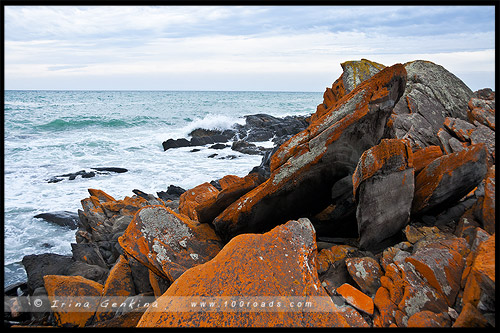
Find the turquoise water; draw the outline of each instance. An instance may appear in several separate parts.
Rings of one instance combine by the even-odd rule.
[[[262,113],[278,116],[311,114],[322,101],[322,92],[213,92],[171,91],[5,91],[4,122],[4,179],[5,183],[4,240],[5,285],[25,279],[25,273],[20,262],[25,255],[44,253],[70,254],[75,231],[52,225],[32,217],[40,213],[63,210],[76,211],[82,207],[80,201],[88,196],[87,188],[99,188],[118,199],[133,195],[133,188],[155,194],[159,191],[164,191],[172,184],[188,189],[204,182],[220,178],[228,174],[243,176],[260,163],[261,157],[241,154],[230,149],[218,150],[218,157],[237,155],[235,159],[206,158],[215,152],[205,147],[193,154],[190,147],[163,151],[162,142],[170,138],[187,137],[188,133],[197,127],[225,129],[244,121],[243,115]],[[119,167],[129,169],[127,173],[102,175],[86,179],[65,180],[57,183],[46,183],[53,176],[85,170],[90,171],[92,167]],[[263,144],[272,146],[271,141]]]

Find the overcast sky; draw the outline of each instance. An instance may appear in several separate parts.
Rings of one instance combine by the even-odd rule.
[[[5,89],[174,90],[235,90],[322,91],[339,77],[342,71],[340,62],[364,58],[387,65],[420,59],[429,60],[441,65],[459,77],[473,90],[489,87],[494,89],[495,23],[494,6],[273,6],[138,6],[92,6],[88,7],[66,6],[5,6]]]

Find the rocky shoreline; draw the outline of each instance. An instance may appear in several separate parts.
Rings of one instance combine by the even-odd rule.
[[[245,124],[226,131],[196,129],[189,138],[164,140],[163,150],[210,145],[263,156],[262,163],[244,177],[231,175],[185,190],[173,185],[155,195],[135,189],[132,196],[117,200],[100,189],[89,189],[89,198],[82,198],[82,210],[38,217],[77,229],[71,257],[48,253],[23,257],[28,280],[4,289],[4,326],[115,327],[198,327],[202,326],[259,327],[495,327],[495,94],[490,88],[474,92],[442,66],[421,60],[387,66],[364,59],[342,63],[343,73],[324,94],[324,100],[310,117],[277,118],[266,115],[247,115]],[[185,307],[197,297],[217,303],[216,309]],[[92,168],[98,172],[127,172],[120,168]],[[126,305],[108,308],[110,298],[121,304],[140,304],[135,308]],[[273,139],[275,148],[259,147],[257,143]],[[72,301],[64,306],[51,306],[58,301],[69,297]],[[84,172],[57,176],[71,178],[88,174]],[[74,308],[73,304],[89,305],[84,312]]]

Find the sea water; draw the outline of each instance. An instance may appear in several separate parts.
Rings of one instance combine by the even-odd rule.
[[[244,176],[255,166],[260,164],[262,156],[242,154],[231,149],[213,150],[204,145],[199,152],[191,152],[191,147],[163,150],[162,142],[170,138],[188,138],[188,134],[196,128],[227,129],[237,123],[244,124],[244,115],[264,113],[279,117],[290,115],[310,115],[323,100],[321,92],[246,92],[158,91],[5,91],[4,106],[4,286],[25,280],[27,276],[21,262],[24,255],[46,253],[71,254],[71,243],[75,243],[75,230],[51,224],[34,216],[41,213],[60,211],[76,212],[81,208],[81,200],[89,196],[88,188],[101,189],[118,200],[135,194],[131,191],[136,189],[155,195],[173,185],[188,189],[205,182],[218,179],[228,174]],[[56,183],[47,182],[51,177],[83,170],[90,171],[96,167],[125,167],[129,172],[121,173],[99,174],[92,178],[66,179]],[[263,142],[263,146],[272,147],[272,142]],[[207,157],[215,153],[219,154],[213,158]],[[223,158],[233,154],[236,158]]]

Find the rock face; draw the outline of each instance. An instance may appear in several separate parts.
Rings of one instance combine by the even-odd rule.
[[[307,219],[296,221],[290,221],[264,234],[247,234],[236,237],[229,242],[214,259],[204,264],[191,268],[175,281],[166,292],[157,301],[159,307],[164,311],[146,310],[137,327],[208,327],[221,326],[234,327],[251,326],[255,327],[270,326],[313,326],[344,327],[348,324],[338,312],[337,308],[321,286],[315,268],[315,259],[316,247],[314,229]],[[305,297],[317,298],[326,301],[315,304],[317,312],[302,310],[272,311],[224,310],[222,299],[234,300],[248,297],[259,302],[267,296],[273,296],[269,300],[282,301],[288,298]],[[197,299],[193,296],[212,298],[219,302],[219,311],[180,311],[186,307],[186,300]]]
[[[360,239],[359,246],[364,249],[381,248],[384,240],[396,234],[409,222],[411,206],[414,193],[414,184],[413,157],[411,149],[404,141],[395,139],[386,140],[364,152],[359,161],[353,176],[353,190],[358,202],[356,214]],[[391,201],[391,205],[386,204]]]
[[[118,239],[121,246],[126,252],[147,267],[156,274],[172,282],[174,281],[189,268],[203,263],[213,258],[221,250],[220,240],[209,226],[189,219],[163,206],[148,206],[139,210],[123,235]]]
[[[377,74],[370,80],[363,83],[348,95],[339,101],[333,110],[283,144],[273,156],[271,160],[271,175],[268,180],[243,196],[231,205],[213,221],[218,233],[226,240],[240,233],[253,231],[258,232],[271,229],[276,223],[282,223],[292,216],[303,215],[308,216],[319,212],[328,205],[328,194],[335,183],[353,171],[362,152],[378,143],[383,133],[385,125],[394,105],[402,94],[405,83],[406,73],[402,65],[395,65]]]

